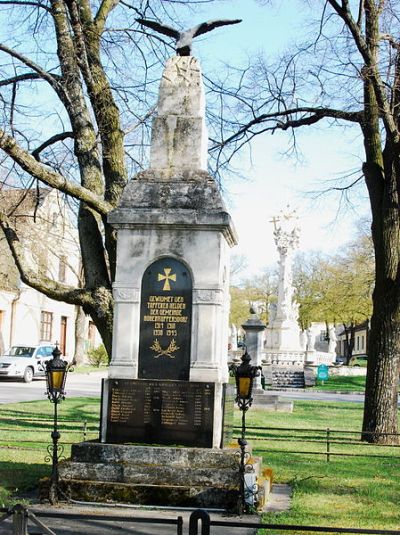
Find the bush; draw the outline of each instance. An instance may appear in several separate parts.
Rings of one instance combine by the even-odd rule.
[[[98,348],[93,348],[89,349],[87,353],[89,362],[92,366],[99,367],[102,365],[106,365],[110,362],[109,361],[108,355],[104,345],[102,344],[97,347]]]

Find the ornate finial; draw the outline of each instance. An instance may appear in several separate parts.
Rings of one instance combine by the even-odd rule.
[[[141,25],[149,27],[158,32],[173,38],[176,40],[176,47],[177,55],[184,56],[190,56],[191,52],[192,40],[196,37],[212,30],[220,26],[240,23],[242,19],[237,19],[229,20],[231,19],[211,20],[203,23],[182,32],[168,25],[162,24],[158,22],[150,20],[138,18],[137,20]]]

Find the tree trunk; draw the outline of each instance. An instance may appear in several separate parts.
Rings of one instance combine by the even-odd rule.
[[[81,365],[84,363],[85,349],[85,338],[86,316],[82,308],[83,307],[76,306],[75,328],[75,351],[74,355],[73,364],[77,365]]]
[[[348,347],[348,362],[349,362],[353,355],[353,353],[355,342],[355,323],[353,322],[351,322],[350,327],[350,335]]]
[[[399,360],[400,348],[399,312],[395,297],[391,297],[385,300],[381,299],[374,301],[374,313],[372,317],[369,341],[368,368],[367,367],[366,389],[367,394],[365,402],[362,439],[371,442],[389,444],[400,444],[400,437],[395,435],[398,431],[397,419],[398,415],[397,403],[398,397]]]
[[[398,165],[396,165],[396,151],[390,147],[386,147],[384,153],[384,162],[385,180],[381,182],[381,188],[374,188],[377,182],[370,173],[366,182],[369,187],[373,215],[372,234],[375,250],[376,277],[373,298],[373,311],[369,336],[368,362],[362,439],[370,442],[392,444],[400,444],[400,437],[395,435],[398,431],[398,411],[397,407],[400,364],[400,218],[397,188]],[[375,217],[378,211],[379,218]]]
[[[379,12],[374,2],[366,1],[365,8],[366,41],[370,51],[370,59],[363,69],[364,81],[364,114],[363,129],[366,160],[363,169],[371,205],[372,219],[371,229],[375,253],[375,286],[373,294],[373,311],[369,336],[369,345],[362,438],[368,442],[392,444],[399,444],[399,437],[395,435],[398,429],[397,391],[398,387],[400,341],[400,250],[399,183],[400,175],[398,134],[394,135],[387,120],[384,120],[386,135],[386,144],[384,150],[381,134],[380,116],[384,110],[384,106],[379,106],[379,87],[377,79],[370,75],[377,69],[379,58]]]
[[[101,337],[110,360],[111,359],[112,349],[113,319],[113,299],[111,290],[105,287],[97,287],[92,293],[94,305],[90,305],[86,308],[84,308],[85,313],[90,315]]]

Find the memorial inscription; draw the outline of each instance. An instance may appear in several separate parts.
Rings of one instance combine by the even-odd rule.
[[[214,396],[214,383],[208,383],[172,381],[112,379],[107,382],[108,394],[107,425],[106,441],[110,443],[124,443],[131,442],[161,444],[176,444],[188,446],[212,447]]]
[[[142,280],[140,326],[139,357],[139,364],[138,377],[148,379],[159,379],[188,380],[190,368],[191,323],[192,307],[192,282],[190,273],[184,264],[172,258],[163,258],[150,265],[145,272]]]

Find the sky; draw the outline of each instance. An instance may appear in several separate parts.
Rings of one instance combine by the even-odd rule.
[[[321,124],[315,127],[298,130],[298,139],[301,152],[301,161],[282,156],[288,146],[289,136],[284,133],[259,137],[252,144],[252,155],[251,162],[244,155],[238,165],[246,180],[227,180],[224,185],[224,197],[239,236],[239,244],[232,253],[246,255],[248,265],[246,276],[257,275],[265,266],[272,266],[276,263],[278,256],[274,242],[270,220],[288,205],[297,211],[301,230],[299,251],[306,252],[313,250],[333,254],[347,243],[355,238],[358,221],[368,215],[368,199],[366,189],[363,185],[350,194],[350,204],[341,203],[338,194],[318,195],[332,185],[341,174],[361,168],[362,159],[362,140],[357,127],[345,130]],[[310,13],[300,0],[261,2],[254,0],[232,0],[204,6],[203,13],[195,13],[190,25],[205,20],[220,18],[242,18],[241,24],[219,28],[194,41],[193,52],[201,61],[203,73],[208,76],[216,68],[223,68],[223,64],[238,65],[252,54],[262,52],[268,57],[286,49],[305,38]]]
[[[305,252],[312,250],[332,254],[355,237],[358,221],[369,213],[366,188],[362,186],[350,194],[351,205],[340,206],[338,194],[317,195],[343,173],[360,168],[362,161],[362,147],[361,138],[356,128],[344,130],[321,124],[298,131],[298,140],[302,155],[300,161],[282,156],[288,146],[289,137],[285,132],[259,137],[252,143],[251,162],[244,151],[235,164],[245,179],[234,179],[227,177],[223,184],[224,198],[239,236],[239,245],[233,250],[233,254],[244,255],[247,260],[246,276],[258,275],[266,266],[275,266],[278,256],[273,238],[271,219],[288,205],[297,211],[301,230],[299,250]],[[285,49],[293,49],[296,42],[302,41],[314,27],[309,26],[310,13],[305,0],[222,0],[214,2],[205,2],[202,8],[185,19],[180,19],[181,24],[190,27],[202,21],[219,18],[242,19],[241,24],[221,27],[194,40],[193,54],[199,58],[204,75],[209,76],[228,65],[240,67],[252,55],[262,53],[269,59]],[[313,15],[317,18],[322,1],[314,0],[310,4]]]

